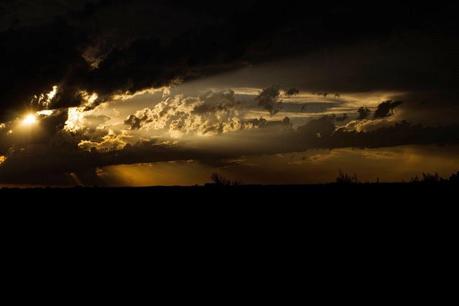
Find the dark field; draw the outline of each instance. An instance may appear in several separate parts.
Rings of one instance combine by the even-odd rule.
[[[396,203],[412,205],[411,199],[418,201],[428,199],[435,200],[434,204],[456,204],[455,199],[459,193],[459,185],[450,183],[421,184],[405,183],[383,184],[369,184],[335,184],[313,185],[280,185],[272,186],[252,185],[230,186],[217,186],[213,185],[186,187],[159,187],[137,188],[109,188],[87,187],[63,188],[32,188],[28,189],[16,188],[6,188],[0,189],[0,196],[16,199],[27,198],[36,199],[38,205],[42,200],[58,202],[65,198],[65,202],[78,201],[86,202],[96,198],[106,201],[93,205],[104,205],[112,203],[131,205],[142,204],[164,204],[163,200],[169,201],[174,200],[185,200],[192,205],[201,203],[218,205],[231,201],[234,205],[249,204],[277,203],[284,205],[316,205],[323,202],[316,201],[333,200],[335,204],[355,203],[366,204],[384,202],[390,206]],[[190,202],[195,199],[199,202]]]

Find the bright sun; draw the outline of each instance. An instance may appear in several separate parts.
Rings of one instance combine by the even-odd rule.
[[[30,126],[35,125],[38,121],[36,115],[32,114],[27,114],[22,120],[22,125],[26,126]]]

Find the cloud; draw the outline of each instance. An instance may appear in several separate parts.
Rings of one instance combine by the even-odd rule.
[[[365,119],[354,120],[347,123],[343,126],[337,129],[341,130],[349,132],[368,132],[376,130],[382,128],[395,125],[398,122],[395,120],[389,119],[385,118],[387,119],[375,119],[371,120]]]
[[[125,124],[129,126],[131,130],[154,131],[162,131],[174,138],[178,138],[184,135],[215,135],[237,131],[256,127],[256,122],[244,119],[244,114],[246,111],[236,99],[233,91],[229,90],[220,92],[209,92],[199,97],[185,97],[181,95],[166,98],[152,108],[148,108],[138,111],[126,119]]]
[[[328,86],[336,79],[347,80],[345,86],[331,86],[340,89],[351,84],[375,85],[382,84],[398,87],[403,84],[436,88],[448,88],[453,76],[457,42],[448,29],[454,28],[447,22],[454,20],[455,4],[443,5],[437,9],[398,3],[389,3],[375,11],[371,5],[359,4],[337,4],[331,7],[324,3],[308,3],[305,11],[305,3],[285,1],[272,6],[257,0],[223,2],[221,6],[209,5],[208,1],[194,1],[192,5],[184,1],[157,1],[135,0],[130,1],[108,0],[101,1],[42,0],[39,5],[33,0],[12,0],[1,4],[0,39],[0,64],[2,71],[0,78],[0,116],[11,118],[12,113],[29,106],[32,98],[50,92],[55,85],[59,86],[59,91],[49,104],[53,108],[78,106],[85,102],[81,92],[98,93],[98,103],[109,101],[111,96],[135,92],[153,87],[160,87],[171,83],[196,79],[263,62],[301,55],[307,55],[357,43],[389,37],[395,32],[406,33],[413,23],[424,35],[421,40],[416,37],[407,39],[395,37],[395,42],[382,46],[378,43],[366,59],[371,65],[358,59],[365,51],[351,52],[354,60],[343,60],[337,55],[330,60],[315,61],[323,69],[333,70],[333,77]],[[316,73],[315,67],[308,67],[295,79],[307,81],[312,87],[320,88],[316,81],[324,80],[323,73]],[[373,76],[365,82],[356,82],[355,76],[366,76],[370,70]],[[381,17],[390,16],[391,23],[380,22]],[[358,63],[357,67],[343,67],[347,63]],[[432,35],[436,39],[435,47],[430,43]],[[382,49],[391,51],[381,56]],[[430,29],[432,24],[442,31]],[[309,73],[314,79],[305,78]]]
[[[300,93],[300,90],[296,88],[291,88],[287,90],[286,93],[287,96],[292,96],[296,95]]]
[[[14,183],[51,185],[74,184],[76,176],[85,184],[97,182],[97,169],[111,165],[173,161],[194,160],[207,164],[215,164],[222,163],[226,160],[233,160],[242,156],[255,156],[305,151],[317,148],[368,148],[387,147],[411,144],[459,144],[459,126],[437,127],[428,127],[401,122],[366,131],[348,130],[336,128],[334,118],[330,116],[314,120],[296,130],[288,127],[288,122],[276,124],[261,120],[257,125],[263,128],[245,130],[214,136],[210,142],[200,138],[189,141],[169,142],[162,139],[143,141],[137,138],[132,138],[128,132],[120,133],[112,132],[88,139],[85,135],[59,132],[32,143],[17,143],[5,152],[3,162],[0,166],[0,183]],[[368,122],[381,122],[388,119],[368,120]]]
[[[336,127],[334,122],[334,118],[330,116],[325,116],[319,119],[315,119],[310,121],[304,125],[298,128],[298,133],[302,134],[306,139],[316,139],[327,138],[331,136],[335,131]]]
[[[430,91],[412,92],[392,97],[403,102],[403,104],[398,108],[395,116],[400,120],[406,120],[413,123],[417,123],[430,126],[437,126],[454,125],[458,123],[459,113],[459,93],[453,90],[449,91],[445,90],[446,91]]]
[[[371,110],[369,108],[365,107],[360,107],[358,110],[358,120],[362,120],[366,119],[370,116],[371,112]]]
[[[406,145],[429,145],[433,144],[444,145],[448,145],[459,144],[459,125],[441,126],[425,126],[418,124],[412,124],[406,121],[393,121],[385,119],[371,120],[353,121],[341,128],[336,128],[332,123],[331,119],[326,117],[312,121],[303,127],[300,126],[297,141],[305,145],[310,148],[340,148],[344,147],[365,148],[371,148],[386,147]]]
[[[109,131],[107,135],[102,136],[99,141],[93,140],[81,140],[78,145],[78,148],[86,151],[109,152],[118,151],[122,150],[127,147],[132,140],[133,136],[129,135],[126,131],[122,131],[120,134],[116,134],[112,131]]]
[[[278,113],[282,106],[282,102],[278,99],[280,99],[281,93],[280,89],[276,86],[272,86],[267,88],[263,89],[256,99],[258,105],[268,111],[270,114],[272,116]]]
[[[402,119],[418,106],[408,95],[409,102],[399,106],[391,102],[381,103],[377,109],[384,111],[385,116],[379,118],[351,120],[359,115],[356,108],[354,116],[340,114],[317,117],[313,116],[297,128],[287,116],[284,120],[247,117],[251,111],[258,109],[255,95],[242,100],[233,90],[207,91],[198,96],[155,94],[154,106],[140,110],[129,116],[123,125],[119,118],[114,118],[104,115],[106,104],[85,113],[82,108],[73,108],[44,113],[38,116],[39,122],[27,137],[17,127],[17,121],[5,122],[0,128],[0,155],[5,157],[0,169],[0,181],[10,183],[24,181],[28,183],[37,183],[49,174],[50,183],[55,184],[60,181],[72,182],[81,177],[94,178],[94,173],[98,168],[110,165],[185,160],[196,160],[206,164],[222,164],[228,159],[236,159],[242,156],[300,152],[316,148],[333,148],[353,147],[366,148],[394,146],[412,144],[458,144],[458,125],[432,126],[409,123]],[[265,90],[259,97],[282,97],[282,92],[274,87]],[[287,108],[296,107],[298,112],[304,103],[293,101],[285,104]],[[320,112],[331,113],[334,107],[327,106]],[[399,111],[388,117],[395,105],[399,107]]]
[[[241,65],[244,52],[250,41],[263,32],[265,28],[247,29],[247,38],[239,33],[249,21],[248,16],[240,19],[236,26],[231,20],[242,14],[235,3],[223,10],[215,10],[199,1],[191,6],[181,1],[155,1],[135,0],[128,2],[114,0],[102,1],[64,1],[58,4],[52,0],[43,0],[38,7],[34,1],[12,1],[1,5],[4,12],[13,12],[3,22],[0,32],[0,63],[2,67],[0,98],[4,106],[19,109],[29,104],[33,97],[50,91],[52,86],[59,85],[59,92],[51,102],[52,107],[78,106],[83,102],[81,91],[99,93],[99,102],[105,101],[114,94],[139,91],[143,89],[168,85],[176,80],[190,79]],[[253,1],[245,1],[246,8],[252,10]],[[62,9],[52,9],[57,5]],[[233,44],[237,40],[241,45]],[[51,7],[48,12],[44,7]],[[9,115],[2,112],[2,116]]]
[[[400,101],[385,101],[378,105],[378,106],[374,114],[374,119],[378,119],[388,117],[394,114],[394,110],[398,107],[404,103]]]

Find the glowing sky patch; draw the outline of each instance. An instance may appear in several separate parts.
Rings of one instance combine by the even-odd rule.
[[[28,127],[36,125],[38,122],[37,116],[34,114],[26,114],[21,121],[21,125],[25,127]]]
[[[53,85],[52,91],[50,91],[47,95],[48,101],[52,101],[57,94],[58,92],[58,87],[56,84],[54,87]]]
[[[305,152],[245,157],[221,166],[212,166],[204,163],[183,161],[175,162],[110,166],[99,169],[98,176],[108,184],[114,186],[131,186],[135,187],[156,185],[167,186],[204,184],[210,181],[211,173],[218,173],[233,180],[248,184],[313,184],[334,182],[340,171],[357,175],[362,182],[396,182],[407,181],[421,174],[419,169],[431,173],[436,173],[447,178],[455,169],[459,169],[458,146],[451,147],[447,153],[437,146],[402,146],[398,147],[377,149],[352,149],[348,148],[332,150],[312,150]]]
[[[84,111],[83,113],[82,109],[78,108],[74,107],[76,108],[69,108],[68,111],[68,118],[66,122],[65,123],[65,130],[68,131],[76,131],[82,128],[82,122],[84,115]]]

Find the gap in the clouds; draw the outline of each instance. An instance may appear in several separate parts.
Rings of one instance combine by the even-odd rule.
[[[226,90],[232,90],[239,105],[238,120],[255,120],[262,119],[274,122],[280,122],[287,117],[294,128],[304,125],[307,121],[329,115],[345,117],[350,120],[357,116],[357,108],[364,106],[373,109],[381,102],[397,94],[393,92],[377,92],[338,94],[332,94],[325,96],[321,94],[302,91],[293,96],[282,95],[280,99],[281,107],[277,113],[271,115],[265,110],[259,107],[255,99],[263,89],[254,87],[240,88],[214,87],[206,87],[204,83],[189,82],[170,88],[146,90],[132,95],[119,96],[114,101],[103,103],[91,111],[81,112],[74,108],[69,111],[70,120],[67,125],[71,129],[78,127],[87,127],[100,131],[104,130],[119,133],[129,130],[129,126],[125,124],[126,119],[140,111],[154,108],[168,98],[178,97],[191,98],[198,98],[211,92],[220,93]],[[133,134],[135,138],[159,137],[154,130],[149,129],[148,131],[130,130],[128,134]]]

